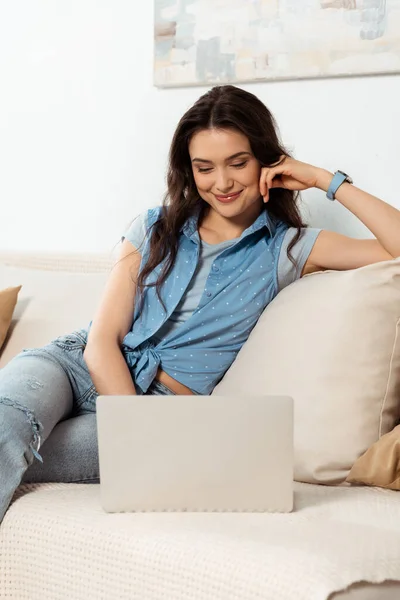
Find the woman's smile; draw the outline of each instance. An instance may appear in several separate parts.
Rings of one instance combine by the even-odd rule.
[[[228,195],[220,195],[214,194],[214,195],[219,202],[226,203],[232,202],[237,199],[238,199],[240,195],[241,195],[243,190],[240,190],[239,192],[227,194]]]

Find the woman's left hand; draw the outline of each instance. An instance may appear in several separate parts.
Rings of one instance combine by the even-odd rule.
[[[262,168],[260,180],[260,191],[265,203],[269,200],[269,190],[275,188],[282,188],[294,191],[300,191],[315,187],[319,187],[318,183],[318,179],[321,174],[326,172],[322,169],[294,159],[290,157],[283,156],[281,161],[275,166]]]

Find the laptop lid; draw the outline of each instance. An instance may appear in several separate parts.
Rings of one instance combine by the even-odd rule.
[[[152,396],[99,396],[97,400],[97,418],[102,506],[108,512],[157,511],[291,511],[293,507],[293,399],[283,396]]]

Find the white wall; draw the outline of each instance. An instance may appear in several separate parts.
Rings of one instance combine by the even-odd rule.
[[[16,0],[12,2],[0,1],[0,250],[90,252],[111,250],[132,218],[141,210],[159,204],[164,190],[165,163],[170,139],[180,115],[206,90],[202,88],[159,90],[152,86],[152,1],[126,0]],[[340,168],[352,174],[357,184],[400,208],[398,185],[400,166],[400,76],[253,84],[242,86],[261,97],[278,119],[284,142],[295,151],[297,158],[333,170]],[[338,204],[330,203],[320,191],[312,190],[304,195],[310,223],[358,236],[366,234],[356,220]]]

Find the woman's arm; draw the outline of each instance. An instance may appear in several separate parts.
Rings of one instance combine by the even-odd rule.
[[[136,393],[131,375],[120,348],[122,341],[132,326],[136,288],[136,282],[141,259],[141,255],[129,241],[125,240],[122,245],[119,259],[112,269],[107,284],[91,326],[85,351],[84,358],[96,389],[101,395],[131,395]]]
[[[347,270],[390,259],[400,256],[400,211],[383,201],[346,182],[340,186],[335,195],[336,200],[342,204],[364,223],[377,239],[359,240],[329,231],[322,231],[318,237],[304,269],[304,273],[320,269]],[[293,190],[304,190],[312,187],[316,187],[327,192],[333,176],[329,171],[286,157],[280,164],[275,167],[263,169],[260,188],[265,202],[269,197],[268,190],[277,187],[282,187]]]
[[[400,256],[400,211],[378,198],[346,182],[340,186],[335,195],[336,200],[344,206],[363,222],[363,223],[373,234],[386,253],[392,257],[396,257]],[[320,170],[317,181],[317,187],[326,192],[334,175],[328,171]]]

